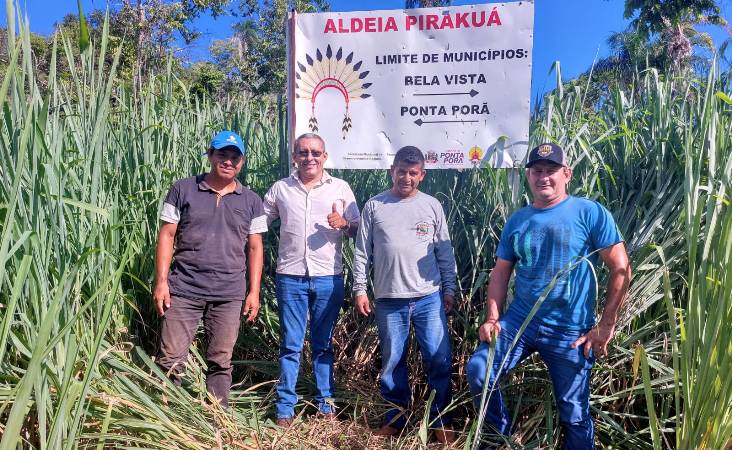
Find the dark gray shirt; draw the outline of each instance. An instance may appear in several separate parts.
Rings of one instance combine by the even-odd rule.
[[[161,216],[162,222],[177,223],[174,256],[169,280],[170,294],[188,298],[226,301],[243,299],[246,293],[246,246],[249,234],[266,232],[266,221],[260,197],[236,181],[235,191],[220,197],[204,180],[204,174],[179,180],[172,185],[165,199]]]
[[[409,298],[425,296],[442,289],[443,294],[454,294],[456,286],[456,264],[443,208],[437,199],[419,191],[416,196],[404,199],[394,196],[389,190],[370,199],[364,206],[353,261],[353,289],[356,294],[366,294],[368,267],[372,261],[374,270],[373,289],[376,298]]]

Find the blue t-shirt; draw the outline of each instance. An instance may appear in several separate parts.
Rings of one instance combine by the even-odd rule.
[[[515,263],[515,297],[509,308],[510,313],[526,317],[554,276],[561,270],[570,267],[574,262],[598,249],[602,249],[624,241],[611,214],[597,202],[587,199],[570,196],[558,204],[544,209],[527,206],[510,216],[502,233],[497,252],[499,258]],[[595,325],[596,283],[590,267],[586,261],[576,266],[572,271],[560,278],[537,312],[535,318],[548,325],[574,330],[583,330]],[[597,265],[599,255],[595,252],[589,259],[593,266]]]

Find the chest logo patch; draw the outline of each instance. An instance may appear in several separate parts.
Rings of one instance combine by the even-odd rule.
[[[416,236],[419,237],[425,237],[430,235],[431,233],[431,229],[432,227],[430,223],[426,222],[420,222],[415,225],[416,232]]]

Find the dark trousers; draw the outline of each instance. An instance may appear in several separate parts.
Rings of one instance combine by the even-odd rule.
[[[163,317],[160,347],[157,360],[158,365],[167,373],[175,384],[180,385],[188,353],[199,324],[202,318],[207,343],[206,358],[208,369],[206,375],[207,389],[224,407],[228,407],[228,400],[232,377],[232,367],[231,362],[233,350],[239,331],[243,301],[209,301],[198,299],[188,299],[171,295],[171,305]]]

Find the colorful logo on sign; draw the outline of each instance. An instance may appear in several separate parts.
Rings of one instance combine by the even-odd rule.
[[[343,140],[352,127],[352,120],[349,114],[349,106],[351,101],[370,97],[370,94],[364,92],[373,84],[364,82],[369,74],[369,70],[361,71],[363,61],[353,62],[354,56],[353,52],[344,57],[342,46],[334,53],[329,44],[323,54],[320,49],[316,49],[315,58],[306,53],[304,64],[298,61],[296,65],[295,78],[296,97],[311,100],[311,115],[308,126],[312,132],[317,133],[319,124],[315,112],[315,106],[318,94],[327,89],[334,89],[341,93],[345,106],[345,112],[342,124]]]
[[[436,164],[438,161],[438,153],[433,151],[428,151],[425,158],[425,163],[430,164]]]
[[[473,166],[477,166],[481,163],[482,155],[483,157],[483,152],[481,148],[477,146],[475,146],[470,149],[468,153],[469,159]]]

